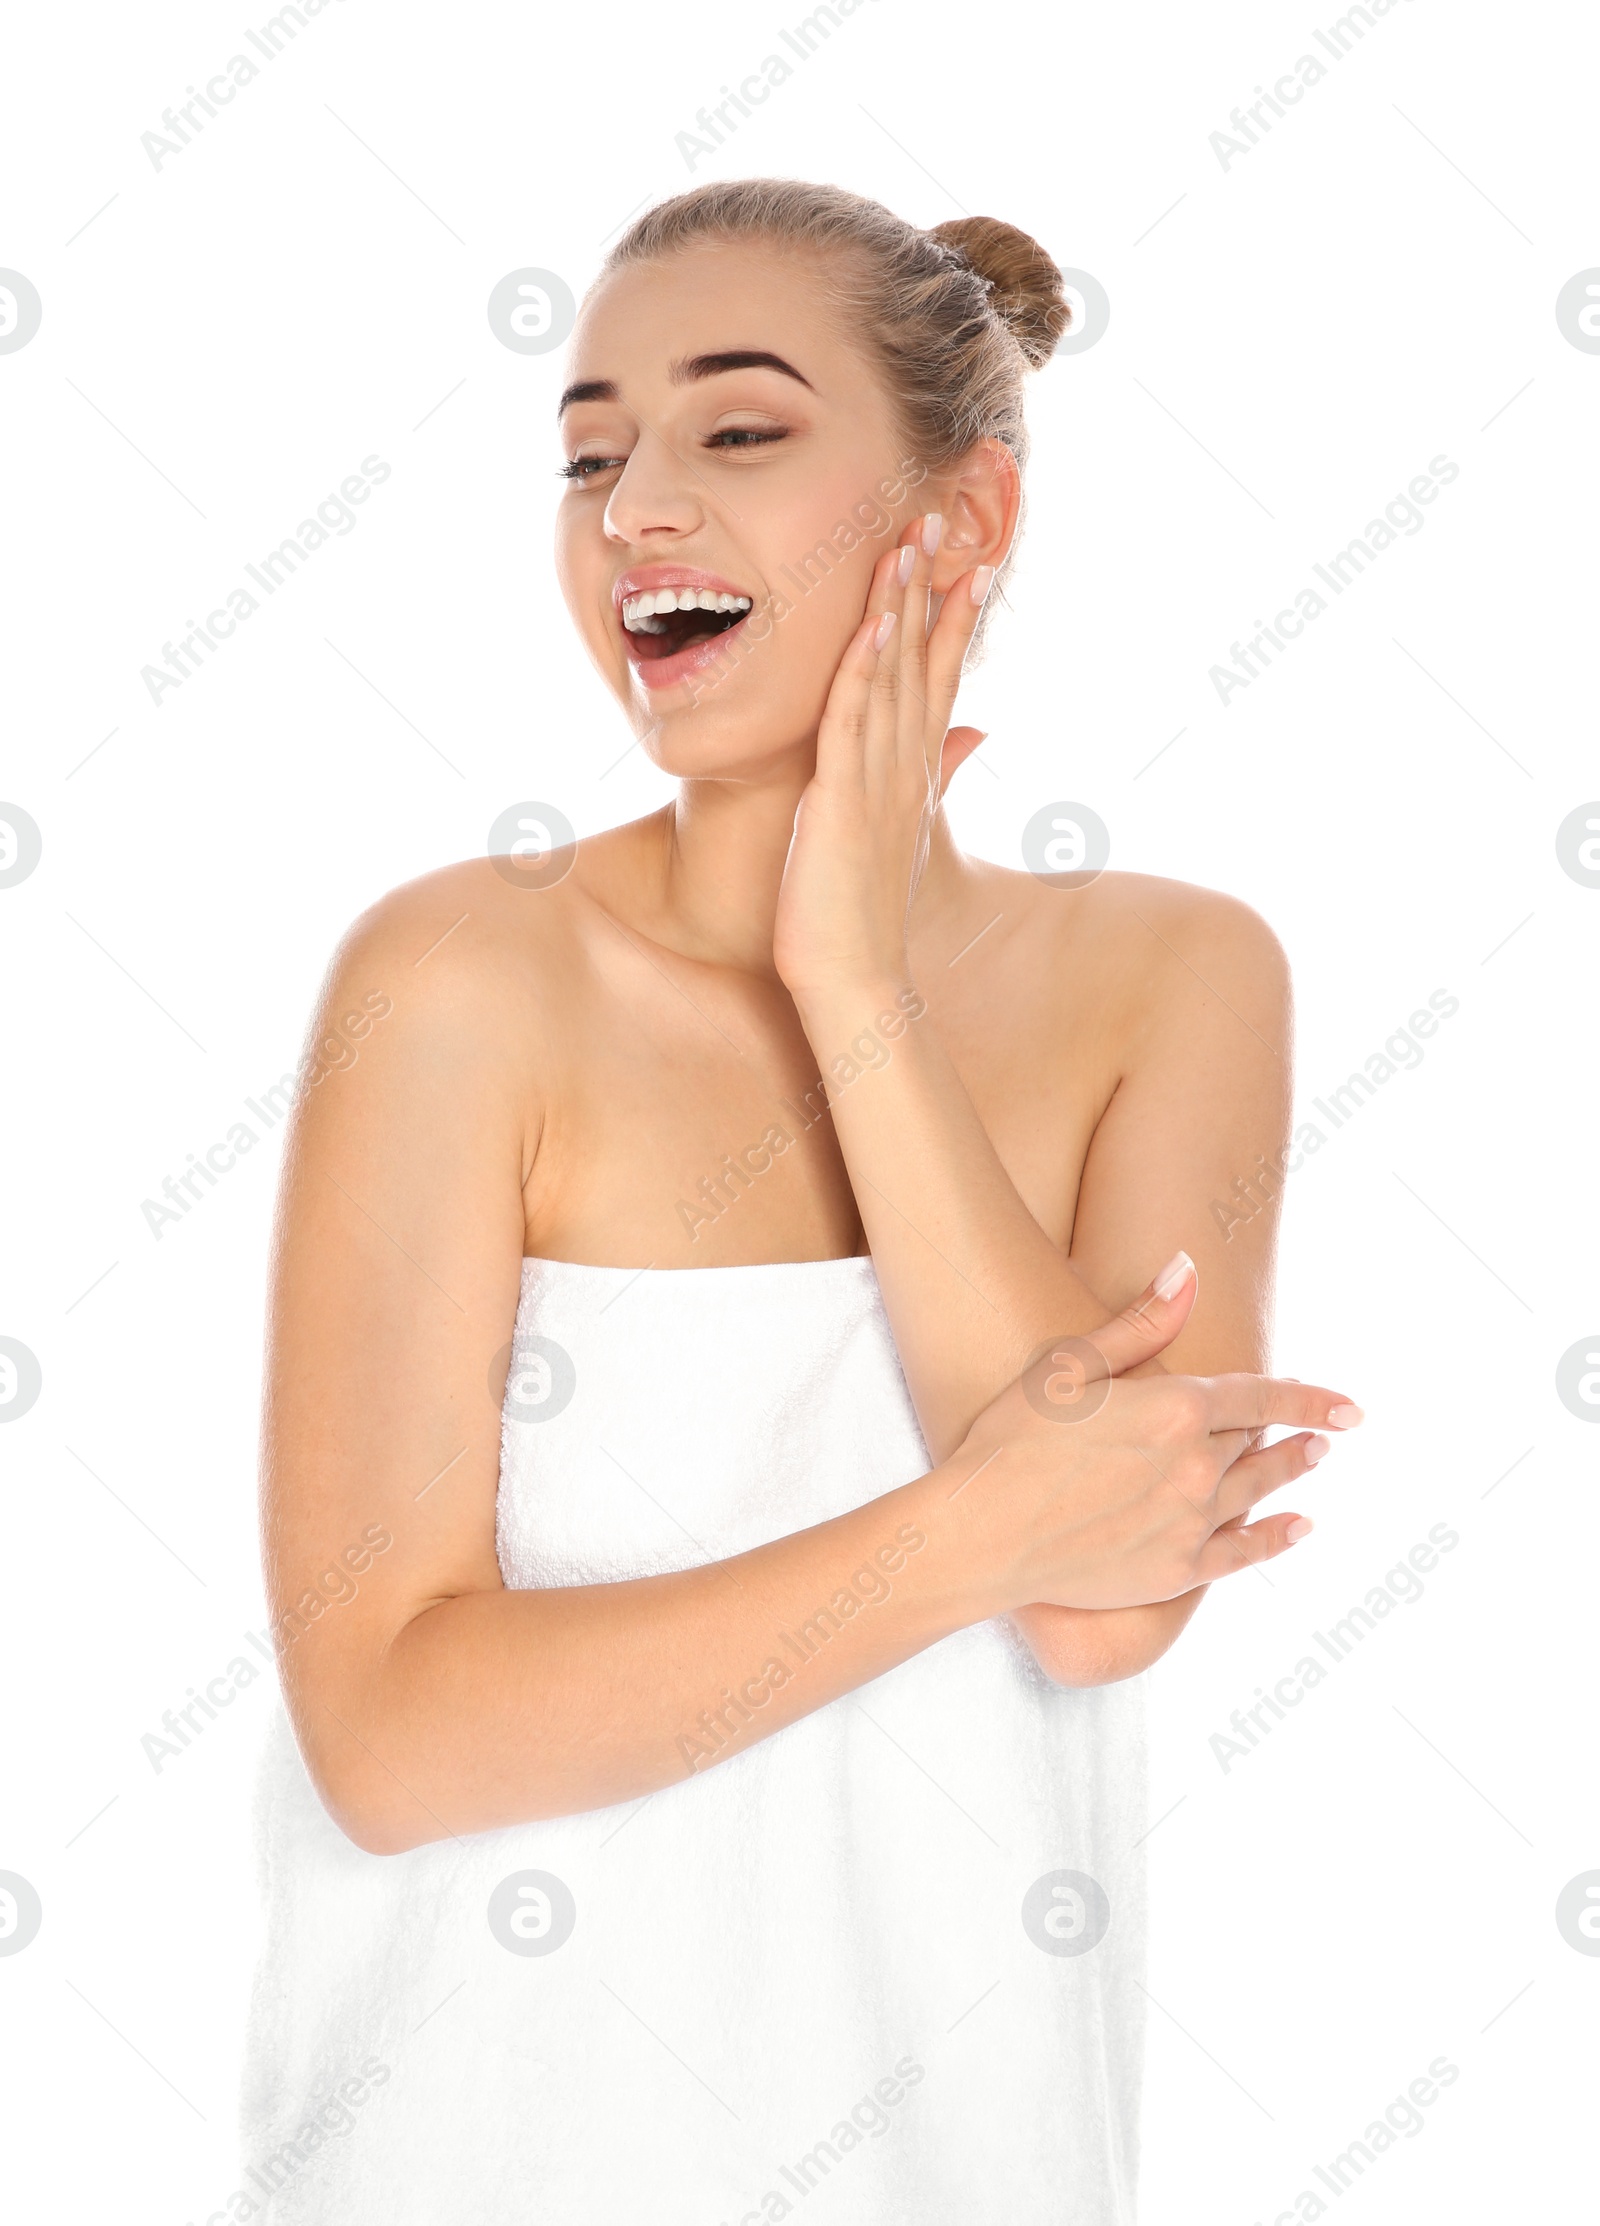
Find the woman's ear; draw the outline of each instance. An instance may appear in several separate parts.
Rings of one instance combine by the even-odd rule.
[[[1012,546],[1022,498],[1016,458],[1006,443],[992,437],[976,444],[945,481],[943,534],[934,565],[931,587],[934,594],[947,593],[957,579],[980,564],[999,566]]]

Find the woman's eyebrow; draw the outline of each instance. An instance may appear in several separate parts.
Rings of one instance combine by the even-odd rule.
[[[688,383],[733,370],[761,367],[771,368],[795,380],[812,391],[810,383],[786,360],[771,352],[759,350],[734,350],[701,355],[674,363],[669,368],[669,376],[674,384]]]
[[[796,368],[775,353],[759,350],[732,350],[703,354],[677,361],[669,366],[669,378],[673,384],[686,384],[731,371],[750,368],[770,368],[795,380],[812,392],[811,385]],[[572,404],[591,401],[617,401],[620,397],[616,382],[606,379],[577,382],[563,392],[558,407],[558,417]]]
[[[558,420],[568,407],[581,402],[598,401],[614,401],[618,399],[618,389],[614,381],[602,379],[578,382],[568,386],[562,393],[558,406]]]

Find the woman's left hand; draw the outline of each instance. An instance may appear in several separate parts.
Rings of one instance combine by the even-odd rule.
[[[820,722],[815,775],[801,797],[779,896],[774,933],[774,964],[797,1003],[859,988],[872,991],[907,981],[907,921],[940,798],[953,772],[984,737],[976,728],[948,726],[966,652],[994,574],[988,565],[960,575],[946,594],[931,633],[928,624],[932,577],[942,521],[932,512],[908,525],[899,548],[886,552],[875,568],[865,616],[841,661]]]

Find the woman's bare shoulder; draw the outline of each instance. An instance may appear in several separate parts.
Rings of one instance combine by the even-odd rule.
[[[1203,951],[1231,965],[1275,974],[1286,966],[1281,944],[1269,924],[1254,908],[1236,896],[1209,887],[1151,875],[1108,871],[1082,893],[1091,900],[1085,911],[1094,933],[1133,952],[1148,953],[1153,942],[1178,961]]]
[[[511,990],[521,997],[557,992],[581,966],[597,925],[596,886],[616,870],[616,850],[633,829],[614,829],[525,864],[500,856],[479,856],[440,865],[383,893],[348,925],[332,957],[330,977],[354,964],[368,972],[375,966],[426,997],[435,984],[438,997],[497,996]]]
[[[1114,979],[1147,980],[1203,956],[1231,970],[1241,970],[1265,981],[1286,978],[1287,964],[1280,942],[1260,913],[1238,898],[1213,888],[1141,873],[1105,870],[1080,886],[1061,886],[1042,876],[985,863],[978,868],[982,886],[1042,958],[1050,957],[1075,968],[1091,960]]]
[[[348,1015],[382,1013],[382,1057],[364,1059],[369,1087],[385,1082],[404,1092],[447,1072],[458,1088],[519,1109],[519,1118],[534,1119],[545,1080],[557,1070],[593,987],[603,917],[587,887],[582,844],[578,858],[543,884],[505,872],[506,860],[482,855],[441,865],[384,892],[351,920],[329,956],[315,1004],[306,1055],[339,1038]]]
[[[1265,1043],[1280,1060],[1288,1044],[1292,1005],[1289,970],[1283,948],[1270,926],[1251,905],[1215,889],[1136,872],[1105,871],[1083,886],[1064,889],[1027,872],[985,868],[979,911],[992,909],[1008,920],[1004,973],[1037,1029],[1042,1015],[1049,1015],[1048,1039],[1078,1060],[1093,1060],[1110,1086],[1148,1061],[1172,1057],[1183,1044],[1239,1040],[1251,1051]]]

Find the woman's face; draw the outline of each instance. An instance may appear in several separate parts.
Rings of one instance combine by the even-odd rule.
[[[938,504],[925,463],[905,454],[886,393],[865,357],[840,328],[816,263],[771,244],[705,244],[612,274],[587,300],[572,341],[561,428],[570,475],[558,518],[557,561],[564,597],[592,656],[654,760],[673,775],[757,776],[811,744],[840,657],[863,614],[873,567],[910,517]]]

